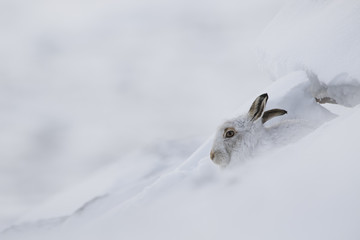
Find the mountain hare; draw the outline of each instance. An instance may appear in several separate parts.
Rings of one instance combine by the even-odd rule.
[[[339,106],[353,107],[360,104],[360,83],[348,74],[340,74],[327,84],[323,83],[318,79],[317,75],[311,72],[296,71],[278,80],[274,89],[274,93],[279,96],[272,102],[273,106],[279,106],[289,111],[281,109],[273,109],[264,111],[269,95],[265,93],[257,97],[247,113],[238,117],[227,121],[221,125],[216,134],[210,155],[211,160],[215,163],[221,166],[226,166],[233,160],[243,160],[252,155],[260,150],[265,150],[272,149],[276,146],[283,146],[299,139],[314,130],[325,122],[335,118],[337,115],[331,112],[328,107],[324,103],[336,104]],[[286,114],[286,118],[273,124],[263,124],[271,119]],[[283,93],[277,89],[290,89]]]
[[[298,128],[291,128],[296,125],[296,122],[287,120],[270,127],[265,127],[263,124],[274,117],[283,115],[287,113],[287,111],[282,109],[272,109],[264,112],[265,107],[268,99],[268,94],[266,93],[257,97],[252,104],[248,113],[227,121],[221,125],[216,134],[212,149],[210,155],[211,160],[215,163],[223,167],[228,165],[232,159],[243,159],[251,155],[256,147],[263,146],[273,146],[274,143],[285,143],[288,141],[286,132],[291,131],[290,135],[294,135],[297,129]]]

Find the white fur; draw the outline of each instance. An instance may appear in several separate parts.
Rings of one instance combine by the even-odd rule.
[[[219,128],[215,137],[214,143],[211,151],[215,154],[213,161],[221,166],[225,166],[228,165],[232,158],[244,158],[248,157],[256,146],[258,145],[259,139],[256,135],[263,132],[264,130],[263,126],[260,121],[257,121],[253,124],[248,116],[244,115],[232,120],[227,121],[221,126]],[[237,133],[233,138],[228,139],[224,139],[223,134],[225,129],[231,127],[235,129]]]
[[[235,162],[245,160],[259,151],[272,149],[276,146],[282,146],[295,141],[314,130],[326,121],[333,119],[336,115],[332,113],[322,105],[318,104],[315,100],[317,98],[329,97],[333,99],[338,103],[351,106],[358,103],[360,98],[359,90],[355,86],[351,88],[354,92],[353,94],[346,94],[350,91],[343,91],[349,87],[339,84],[335,86],[322,84],[315,74],[303,72],[295,72],[278,80],[275,88],[269,91],[275,96],[269,105],[276,108],[284,108],[289,114],[279,117],[276,121],[272,120],[262,125],[262,116],[253,121],[252,111],[235,118],[227,121],[218,128],[211,151],[211,155],[213,162],[221,166],[226,166],[231,162]],[[233,138],[224,138],[224,130],[227,128],[234,128],[237,132]],[[291,88],[286,93],[282,90]],[[264,109],[258,109],[263,114]],[[284,95],[276,94],[284,92]],[[266,105],[267,97],[263,105]],[[294,84],[291,87],[288,83]],[[253,104],[259,99],[260,95]]]
[[[308,133],[317,127],[305,120],[293,119],[285,119],[275,124],[268,123],[262,124],[262,116],[254,121],[253,122],[251,112],[248,113],[227,121],[219,127],[215,136],[211,152],[213,162],[223,167],[227,166],[231,162],[235,162],[241,160],[245,160],[261,150],[266,150],[275,146],[279,146],[287,144],[294,141],[300,137]],[[235,136],[231,138],[224,138],[224,131],[228,128],[234,128],[236,132]]]

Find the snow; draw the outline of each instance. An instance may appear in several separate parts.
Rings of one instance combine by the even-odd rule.
[[[259,48],[259,57],[263,59],[263,66],[275,79],[287,74],[292,71],[310,69],[318,75],[321,81],[327,83],[339,74],[344,73],[350,74],[353,78],[360,79],[360,73],[359,69],[356,65],[360,60],[360,47],[358,43],[360,36],[359,27],[360,29],[359,1],[353,0],[342,1],[340,0],[328,0],[322,1],[307,0],[303,1],[292,1],[277,14],[261,35],[258,42]]]
[[[265,154],[236,168],[222,171],[209,163],[208,154],[210,141],[202,147],[183,164],[160,177],[146,187],[140,189],[122,201],[119,193],[112,191],[113,199],[104,199],[80,214],[75,214],[62,225],[61,229],[40,230],[40,235],[31,231],[26,232],[27,239],[48,239],[79,238],[98,239],[105,236],[109,239],[125,238],[130,239],[141,239],[148,237],[163,239],[169,238],[180,239],[188,238],[193,239],[198,238],[219,239],[223,238],[236,239],[240,238],[259,239],[356,239],[359,234],[360,207],[358,205],[360,194],[358,190],[360,186],[359,175],[360,165],[358,158],[357,133],[348,126],[356,126],[360,115],[360,108],[356,107],[354,110],[325,124],[316,131],[292,145]],[[339,139],[348,139],[344,145],[334,140],[334,136]]]
[[[2,0],[0,4],[0,80],[0,226],[11,224],[20,217],[38,206],[43,206],[61,192],[94,175],[102,168],[118,162],[127,161],[128,156],[135,152],[148,159],[149,152],[161,158],[173,154],[178,158],[185,159],[207,138],[226,115],[230,113],[243,101],[256,92],[258,88],[269,83],[269,79],[257,69],[254,40],[277,11],[284,0],[243,2],[228,0],[222,2],[197,0],[175,1],[152,0],[148,1],[113,0],[93,1],[78,0],[70,1],[50,1]],[[244,89],[241,80],[251,80]]]
[[[360,5],[355,1],[326,0],[322,1],[307,0],[288,3],[276,16],[261,35],[258,42],[262,65],[277,80],[265,86],[253,86],[256,90],[240,103],[235,105],[234,117],[247,111],[255,97],[266,91],[269,95],[268,108],[285,108],[289,114],[265,123],[270,127],[290,120],[303,121],[312,126],[311,131],[300,138],[294,138],[295,134],[290,131],[283,133],[293,140],[280,147],[270,147],[263,151],[259,151],[247,160],[239,161],[223,170],[211,162],[209,155],[213,137],[208,138],[189,158],[175,150],[182,144],[165,145],[163,157],[158,149],[154,152],[140,151],[123,156],[122,161],[114,162],[99,170],[97,174],[72,187],[25,215],[3,233],[1,238],[6,240],[27,239],[145,239],[330,239],[358,239],[360,235],[360,161],[360,154],[357,142],[360,117],[359,69],[359,48],[355,43],[359,41],[358,22]],[[331,96],[340,105],[318,104],[315,97]],[[219,115],[220,110],[212,108]]]

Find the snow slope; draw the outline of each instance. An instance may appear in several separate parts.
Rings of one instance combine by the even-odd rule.
[[[99,169],[119,161],[125,161],[132,152],[141,152],[146,157],[150,152],[153,157],[157,151],[160,158],[178,148],[177,157],[185,159],[208,137],[219,122],[240,103],[256,92],[258,88],[270,82],[266,75],[257,70],[254,40],[279,9],[284,0],[256,0],[249,2],[233,0],[216,1],[190,0],[167,1],[159,0],[138,1],[128,0],[74,0],[52,1],[3,0],[0,3],[0,161],[0,226],[10,224],[20,216],[37,206],[45,204],[48,199],[96,173]],[[162,149],[167,144],[171,150]],[[245,80],[248,88],[242,87]]]
[[[196,239],[200,238],[217,239],[227,238],[232,239],[244,238],[249,239],[357,239],[360,233],[358,226],[360,219],[360,208],[357,203],[360,199],[360,166],[357,140],[357,125],[360,118],[360,107],[343,111],[342,116],[324,124],[314,132],[297,142],[274,151],[270,151],[226,171],[222,171],[212,164],[208,158],[211,142],[207,142],[187,160],[174,169],[168,169],[163,175],[152,174],[150,178],[137,169],[130,170],[125,174],[119,174],[116,182],[120,187],[115,187],[104,195],[79,209],[70,216],[56,219],[62,224],[53,226],[55,220],[42,222],[34,219],[45,216],[38,213],[33,216],[32,225],[24,225],[10,230],[4,235],[5,239],[17,239],[25,234],[27,239],[76,239],[80,238],[97,239],[142,239],[146,237],[162,239]],[[49,218],[53,209],[68,203],[76,204],[74,200],[80,195],[72,193],[70,198],[58,198],[57,203],[46,210]],[[93,180],[81,187],[84,193],[93,188]],[[144,174],[134,182],[128,178],[133,173]],[[127,180],[126,188],[120,184]]]
[[[133,165],[129,161],[143,156],[134,156],[127,162],[105,169],[99,176],[56,198],[47,205],[20,220],[17,225],[4,232],[2,239],[142,239],[146,238],[155,239],[359,239],[360,235],[360,152],[358,144],[360,109],[356,104],[360,94],[357,90],[358,79],[356,67],[360,62],[355,60],[359,57],[346,50],[358,37],[358,32],[341,32],[337,26],[346,26],[356,29],[360,12],[359,4],[354,1],[329,0],[325,1],[304,1],[287,5],[269,26],[259,41],[267,44],[268,34],[273,30],[276,37],[285,36],[289,29],[301,36],[307,36],[309,28],[321,31],[324,26],[324,35],[315,35],[316,41],[310,43],[290,36],[275,39],[262,49],[268,69],[279,80],[258,93],[269,92],[269,107],[284,107],[289,113],[287,119],[303,119],[318,123],[312,132],[293,143],[256,154],[251,159],[235,164],[230,168],[220,169],[209,160],[211,138],[185,161],[178,159],[167,164],[156,159],[139,159],[144,165]],[[320,106],[316,103],[312,94],[316,95],[329,94],[344,105],[351,105],[351,108],[330,105]],[[342,62],[340,66],[331,58],[311,52],[317,45],[322,54],[331,54]],[[256,94],[240,107],[236,114],[247,110]],[[289,46],[295,44],[300,47],[287,52],[276,46]],[[328,28],[325,18],[336,26]],[[98,181],[102,186],[97,189],[92,188]],[[309,71],[318,75],[318,82],[313,76]],[[334,53],[332,45],[337,47]],[[329,112],[337,113],[336,117]]]

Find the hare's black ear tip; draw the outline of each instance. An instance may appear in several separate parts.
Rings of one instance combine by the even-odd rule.
[[[278,109],[279,113],[279,117],[280,115],[284,115],[288,113],[286,110],[282,109]]]
[[[260,98],[264,99],[268,99],[268,95],[269,94],[265,93],[261,95],[260,94]]]

